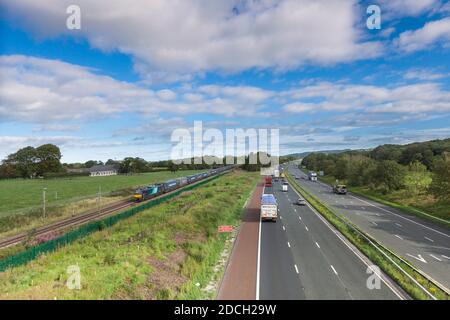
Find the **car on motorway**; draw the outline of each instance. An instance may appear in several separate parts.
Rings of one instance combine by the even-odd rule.
[[[337,194],[345,194],[343,195],[347,194],[347,186],[342,184],[338,185],[334,185],[333,188],[333,192]]]
[[[302,206],[306,205],[306,200],[300,197],[300,198],[297,199],[296,204],[298,205],[302,205]]]

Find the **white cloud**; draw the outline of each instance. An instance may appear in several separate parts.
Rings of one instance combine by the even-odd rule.
[[[272,68],[280,70],[294,69],[307,63],[326,65],[375,57],[381,54],[382,46],[380,42],[365,42],[355,25],[359,20],[356,0],[217,0],[213,1],[193,0],[171,0],[133,1],[133,5],[126,5],[120,0],[78,0],[82,16],[82,29],[78,31],[65,30],[65,8],[74,1],[67,0],[16,0],[3,3],[4,9],[40,37],[68,34],[87,38],[92,46],[107,51],[116,50],[133,56],[136,70],[146,79],[176,81],[191,79],[191,74],[212,71],[237,72],[251,68]]]
[[[435,72],[431,70],[423,69],[410,69],[403,75],[404,79],[411,80],[413,79],[427,81],[431,81],[441,79],[450,76],[450,74],[446,74]]]
[[[379,0],[378,3],[380,5],[383,15],[390,19],[394,17],[397,18],[408,16],[417,16],[426,12],[439,8],[441,0]]]
[[[450,111],[450,92],[443,90],[439,84],[429,82],[405,85],[390,88],[365,85],[339,84],[335,84],[327,82],[324,82],[283,93],[292,99],[296,100],[284,106],[282,110],[292,113],[299,113],[311,111],[350,111],[361,110],[374,113],[382,112],[387,113],[443,113]],[[313,98],[315,102],[309,102]]]
[[[77,142],[79,139],[78,137],[70,136],[0,136],[0,161],[9,154],[16,152],[19,149],[28,146],[38,147],[37,146],[49,143],[55,144],[59,146],[63,146],[68,144]]]
[[[264,112],[256,113],[264,102],[272,96],[272,92],[255,87],[245,86],[224,86],[181,87],[178,89],[163,89],[156,92],[141,85],[116,80],[110,77],[96,74],[94,70],[60,61],[16,55],[14,56],[0,56],[0,121],[15,121],[35,123],[47,123],[73,120],[84,121],[90,121],[108,117],[116,117],[123,113],[135,113],[154,116],[164,112],[179,115],[204,113],[227,116],[265,116]],[[179,99],[177,90],[180,91]]]
[[[167,89],[164,89],[157,92],[157,96],[162,100],[168,101],[166,100],[172,100],[176,98],[176,93],[171,90]]]
[[[428,49],[437,43],[440,43],[447,48],[450,44],[450,18],[442,18],[444,19],[432,21],[425,24],[422,28],[415,30],[409,30],[402,33],[400,35],[395,41],[395,45],[397,46],[399,50],[406,52],[412,52],[421,50]]]

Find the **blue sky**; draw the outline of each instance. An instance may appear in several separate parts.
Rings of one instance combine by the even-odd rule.
[[[168,159],[172,146],[170,135],[177,128],[192,128],[194,121],[202,120],[205,128],[216,128],[223,131],[228,128],[279,128],[281,154],[328,149],[369,148],[385,143],[403,143],[450,137],[450,6],[448,2],[436,0],[386,0],[366,2],[337,0],[318,1],[304,0],[221,0],[207,2],[200,0],[173,0],[135,1],[133,5],[120,1],[60,1],[0,0],[1,8],[0,37],[0,159],[24,146],[54,143],[61,146],[64,162],[117,159],[127,156],[139,156],[149,160]],[[369,30],[366,26],[368,4],[378,4],[381,10],[381,30]],[[68,30],[66,7],[76,3],[81,9],[81,30]]]

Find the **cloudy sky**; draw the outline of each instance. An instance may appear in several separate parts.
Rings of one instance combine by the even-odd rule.
[[[172,147],[170,136],[174,129],[192,127],[195,120],[203,121],[204,126],[224,130],[228,128],[280,128],[280,154],[315,150],[372,147],[385,143],[404,143],[450,137],[450,3],[442,0],[382,0],[366,2],[346,0],[95,0],[0,0],[0,159],[24,146],[54,143],[62,148],[64,162],[117,159],[127,156],[139,156],[149,160],[168,159]],[[77,4],[81,10],[81,30],[69,30],[66,26],[67,6]],[[369,30],[366,25],[367,7],[376,3],[381,9],[381,29]]]

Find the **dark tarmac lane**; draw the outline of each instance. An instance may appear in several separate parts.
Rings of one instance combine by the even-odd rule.
[[[369,289],[366,284],[368,278],[371,274],[366,273],[368,265],[350,247],[332,230],[324,220],[320,217],[308,206],[299,206],[294,203],[298,198],[297,193],[289,186],[288,192],[282,192],[280,182],[274,182],[273,188],[266,189],[266,193],[274,193],[277,199],[279,207],[279,218],[277,222],[262,222],[260,241],[260,266],[259,299],[367,299],[374,300],[399,299],[403,294],[389,278],[385,279],[388,284],[380,280],[380,289]]]
[[[450,289],[450,231],[440,226],[416,217],[402,213],[395,209],[350,193],[346,195],[338,195],[333,193],[331,187],[321,182],[314,182],[307,180],[307,175],[292,164],[287,168],[293,176],[302,176],[306,179],[296,179],[297,183],[335,210],[343,215],[362,230],[394,252],[412,263],[419,269],[444,286]]]

